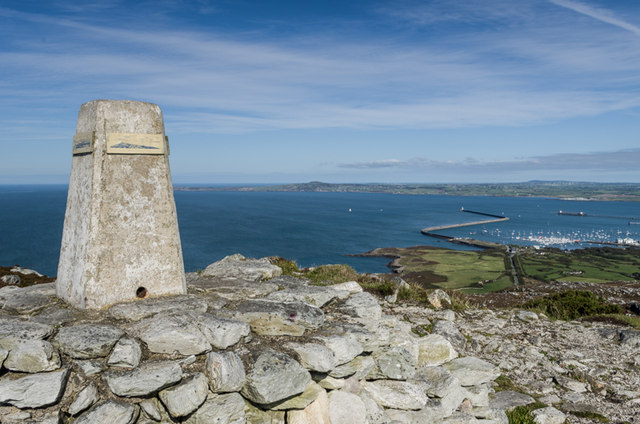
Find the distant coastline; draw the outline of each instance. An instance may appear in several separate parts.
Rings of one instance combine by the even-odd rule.
[[[502,197],[545,197],[579,201],[629,201],[636,202],[640,201],[640,183],[605,183],[554,181],[532,181],[517,183],[485,183],[463,184],[402,184],[368,183],[357,184],[345,183],[327,183],[314,181],[305,183],[274,185],[218,186],[174,186],[175,191],[241,191],[264,192],[323,192],[378,193],[421,195],[489,196]]]

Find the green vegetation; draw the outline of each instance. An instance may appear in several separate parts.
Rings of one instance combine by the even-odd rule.
[[[640,329],[640,316],[633,316],[622,314],[599,314],[588,318],[586,321],[600,321],[622,326],[628,326],[632,327],[636,329]]]
[[[417,246],[408,248],[390,248],[376,249],[375,255],[399,257],[396,262],[399,266],[403,267],[402,278],[409,283],[427,289],[459,289],[467,293],[479,293],[495,291],[511,286],[510,274],[505,268],[505,253],[503,249],[488,249],[477,251],[463,251],[425,246]]]
[[[575,198],[597,200],[640,201],[640,184],[626,183],[603,183],[552,181],[535,181],[516,183],[488,184],[484,183],[476,184],[333,184],[314,181],[306,183],[265,186],[231,187],[175,187],[175,190],[204,191],[284,191],[307,192],[355,192],[405,194],[424,195],[424,194],[470,196],[537,197]]]
[[[525,249],[520,251],[517,256],[518,260],[517,266],[520,274],[534,280],[546,282],[555,281],[580,281],[593,282],[616,281],[631,281],[640,279],[640,248],[625,248],[599,247],[566,251],[554,248],[546,248],[538,251],[534,249]]]
[[[572,290],[562,292],[549,295],[526,302],[523,306],[526,308],[542,311],[552,319],[571,320],[603,314],[620,314],[623,310],[620,306],[607,303],[601,298],[588,291]]]

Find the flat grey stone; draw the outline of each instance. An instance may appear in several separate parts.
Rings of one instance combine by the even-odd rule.
[[[399,345],[397,346],[392,346],[381,349],[373,353],[373,359],[375,359],[377,370],[383,379],[407,380],[413,377],[416,371],[417,357],[404,346]]]
[[[136,340],[124,337],[120,339],[115,345],[107,362],[108,366],[128,368],[134,368],[139,365],[142,353],[141,347]]]
[[[0,318],[0,346],[6,349],[11,349],[21,340],[40,339],[44,339],[48,337],[53,333],[54,329],[52,325],[23,321],[19,319],[7,318]]]
[[[426,367],[416,374],[415,379],[423,385],[426,394],[431,397],[440,398],[445,397],[454,391],[460,391],[462,388],[459,380],[444,368],[439,366],[440,367]]]
[[[160,391],[158,396],[172,417],[177,418],[187,416],[199,408],[207,398],[208,388],[207,379],[203,373],[198,373],[185,379],[179,384]]]
[[[206,312],[207,308],[207,304],[205,300],[192,295],[179,295],[174,296],[142,299],[138,301],[113,305],[109,309],[109,314],[116,319],[131,321],[138,321],[142,319],[150,317],[159,313],[190,311],[195,312]]]
[[[200,314],[194,314],[191,319],[210,344],[216,348],[221,349],[225,349],[236,344],[244,337],[250,335],[250,327],[246,322],[223,318],[204,313]]]
[[[0,304],[3,309],[13,313],[26,314],[30,314],[41,310],[57,301],[55,297],[55,283],[48,283],[46,284],[37,285],[25,287],[6,286],[0,290]]]
[[[449,341],[443,336],[439,334],[429,334],[417,340],[419,352],[417,366],[422,367],[438,366],[458,357],[458,354]]]
[[[61,328],[53,340],[53,344],[62,352],[73,358],[82,359],[89,359],[105,357],[109,354],[116,343],[125,332],[114,326],[106,325],[82,324],[68,327]]]
[[[80,367],[85,376],[89,376],[97,374],[101,372],[105,369],[105,365],[102,361],[90,360],[78,360],[74,362]]]
[[[362,346],[354,335],[348,333],[343,335],[331,335],[314,337],[314,339],[319,341],[333,352],[336,359],[337,366],[349,362],[359,355],[363,352]]]
[[[184,316],[159,314],[159,315],[144,319],[134,324],[130,329],[131,334],[141,339],[147,346],[150,351],[154,353],[164,353],[169,354],[178,353],[184,355],[196,355],[212,349],[207,339],[197,327],[194,323]]]
[[[534,422],[537,424],[563,424],[566,419],[566,415],[562,412],[551,406],[545,408],[539,409],[532,411],[532,415],[534,416]]]
[[[298,410],[303,409],[316,400],[321,392],[325,390],[315,382],[311,381],[305,390],[300,394],[273,405],[269,405],[269,410],[287,410],[296,409]]]
[[[328,398],[330,423],[335,423],[366,424],[367,420],[367,412],[365,404],[357,395],[339,390],[334,390],[329,393]]]
[[[635,347],[640,347],[640,330],[635,330],[625,329],[620,331],[620,344]]]
[[[32,317],[31,321],[56,326],[63,326],[75,322],[80,318],[81,314],[78,310],[70,308],[60,304],[56,304],[48,307],[43,310],[38,314]]]
[[[247,300],[239,304],[232,313],[235,318],[249,323],[253,331],[262,335],[302,335],[306,329],[317,329],[324,323],[324,314],[321,309],[303,302],[282,302],[258,299],[256,300]]]
[[[289,302],[298,301],[307,303],[318,307],[322,307],[337,299],[339,293],[331,287],[321,286],[315,286],[300,285],[296,286],[291,286],[287,289],[274,292],[268,295],[268,299],[276,300],[282,302]]]
[[[180,381],[182,377],[182,370],[177,362],[163,361],[161,362],[155,362],[145,363],[133,370],[121,372],[109,372],[104,377],[109,387],[113,393],[119,396],[124,397],[145,396],[156,392],[172,385]]]
[[[38,408],[54,404],[58,402],[63,394],[69,374],[69,370],[65,368],[61,370],[47,373],[41,373],[30,375],[16,379],[10,380],[6,378],[0,380],[0,403],[6,403],[21,408]]]
[[[4,367],[10,370],[20,372],[34,373],[57,370],[61,365],[60,356],[53,346],[49,342],[42,340],[21,340],[9,353],[4,363]]]
[[[354,317],[371,321],[376,321],[380,319],[382,315],[382,309],[377,299],[369,293],[365,292],[362,292],[351,295],[339,308],[343,313]]]
[[[271,293],[279,289],[278,285],[270,282],[259,282],[247,281],[240,279],[223,279],[215,277],[206,277],[200,276],[193,280],[190,285],[194,288],[230,301],[239,301],[252,298],[265,297]]]
[[[245,406],[245,402],[241,395],[237,393],[229,393],[227,394],[218,394],[210,395],[201,407],[184,422],[187,424],[246,424]]]
[[[508,410],[510,411],[519,406],[524,406],[535,402],[534,398],[528,395],[521,393],[513,391],[502,391],[498,392],[491,396],[490,401],[490,407],[496,409]]]
[[[363,390],[367,392],[379,405],[383,407],[404,410],[420,410],[426,406],[428,398],[422,385],[409,382],[392,380],[376,380],[378,381],[364,382],[362,385]]]
[[[255,360],[247,374],[245,384],[242,390],[243,396],[253,402],[261,405],[272,404],[301,393],[305,390],[311,379],[309,372],[302,367],[297,361],[285,354],[271,349],[261,352]]]
[[[455,359],[443,365],[448,370],[459,380],[462,386],[473,386],[495,380],[500,374],[499,369],[495,366],[486,361],[480,359],[476,357],[465,357]]]
[[[207,354],[205,365],[205,371],[211,391],[215,393],[232,392],[241,390],[245,382],[245,371],[242,361],[238,355],[233,352],[211,352]]]
[[[91,407],[93,405],[99,400],[98,392],[96,386],[92,383],[91,383],[80,391],[76,396],[73,402],[69,407],[68,412],[70,415],[75,416]]]
[[[294,342],[284,345],[288,348],[294,351],[298,356],[302,366],[309,370],[322,373],[326,373],[334,369],[337,365],[337,360],[333,351],[324,345],[317,343],[292,343]]]
[[[135,423],[139,413],[138,406],[118,401],[111,400],[100,403],[74,421],[74,424],[95,424],[99,423],[112,424],[131,424]]]
[[[258,259],[246,258],[240,254],[236,254],[225,257],[221,260],[211,264],[202,271],[201,275],[207,277],[229,278],[242,279],[250,281],[259,281],[264,280],[278,276],[282,274],[282,269],[279,267],[270,263],[267,258]]]
[[[336,378],[344,378],[351,377],[360,380],[369,374],[376,366],[374,359],[370,356],[358,356],[350,362],[337,366],[329,372],[329,376]]]

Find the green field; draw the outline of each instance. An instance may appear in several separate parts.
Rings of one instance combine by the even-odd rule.
[[[553,281],[581,281],[592,282],[615,281],[635,281],[640,280],[640,249],[634,248],[621,249],[617,248],[591,248],[568,251],[550,248],[546,248],[539,251],[532,249],[525,249],[518,254],[517,265],[521,276],[529,279],[546,282]]]
[[[479,251],[462,251],[424,246],[418,246],[407,248],[395,248],[375,249],[378,254],[399,257],[397,263],[405,268],[401,275],[407,282],[417,284],[425,288],[460,289],[465,292],[472,293],[496,291],[512,285],[510,278],[510,271],[505,270],[505,254],[503,249],[490,249]]]

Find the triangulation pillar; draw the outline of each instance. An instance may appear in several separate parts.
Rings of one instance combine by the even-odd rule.
[[[96,100],[81,105],[72,151],[73,158],[56,286],[57,295],[76,307],[86,309],[103,308],[118,302],[131,301],[141,298],[186,293],[183,259],[168,160],[168,142],[165,136],[162,112],[157,105],[135,101]]]

